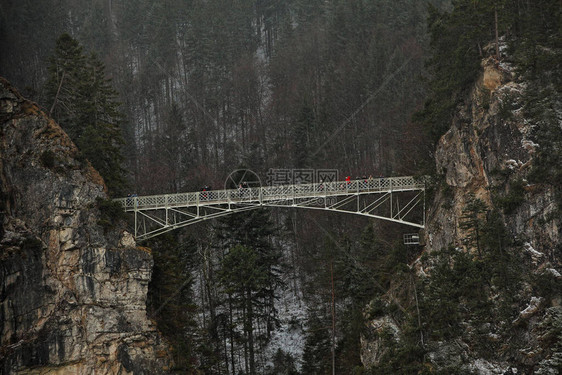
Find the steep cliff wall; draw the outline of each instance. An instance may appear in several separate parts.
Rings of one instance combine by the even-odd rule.
[[[527,84],[517,78],[508,64],[497,64],[492,57],[482,62],[483,71],[466,105],[462,107],[456,116],[449,131],[441,138],[436,151],[436,169],[444,178],[444,182],[428,215],[427,241],[430,251],[446,247],[451,244],[462,247],[466,235],[460,227],[460,219],[471,195],[482,200],[489,208],[498,208],[502,211],[505,224],[512,235],[532,248],[546,255],[545,260],[555,258],[555,250],[561,239],[560,219],[555,217],[556,204],[552,185],[528,184],[527,178],[537,146],[530,138],[533,124],[523,117],[523,95]],[[514,195],[520,186],[523,190],[515,199]]]
[[[384,296],[368,305],[364,313],[369,319],[361,340],[361,359],[365,367],[377,369],[374,373],[395,373],[409,367],[413,372],[475,374],[558,374],[562,369],[562,233],[559,201],[554,186],[531,178],[541,145],[532,140],[536,122],[524,116],[528,85],[509,64],[489,59],[482,60],[482,71],[470,94],[459,108],[448,131],[441,137],[435,152],[437,176],[434,196],[427,214],[428,221],[425,233],[425,246],[417,260],[410,265],[409,273],[398,272],[393,275],[392,286]]]
[[[0,215],[0,372],[7,374],[47,374],[109,374],[124,373],[145,374],[164,373],[170,366],[167,347],[146,314],[146,295],[152,267],[152,254],[136,245],[131,235],[116,226],[111,227],[99,225],[102,217],[96,199],[105,198],[103,179],[86,161],[80,159],[78,151],[62,129],[30,102],[21,97],[5,80],[0,79]]]
[[[449,366],[453,363],[476,374],[509,374],[513,371],[546,374],[559,366],[556,352],[560,350],[556,344],[547,340],[558,328],[548,333],[547,327],[552,327],[553,316],[559,316],[562,311],[561,296],[543,297],[541,293],[549,294],[551,286],[542,290],[537,287],[536,280],[542,277],[559,286],[553,290],[561,290],[562,230],[554,186],[542,183],[530,183],[528,178],[533,166],[535,154],[540,145],[532,141],[533,121],[525,117],[523,108],[527,84],[515,74],[515,70],[507,63],[498,64],[492,57],[482,61],[482,72],[465,105],[461,107],[446,134],[441,137],[435,153],[436,169],[442,180],[427,216],[426,251],[431,253],[453,245],[457,251],[476,252],[475,245],[465,225],[471,200],[477,198],[484,204],[482,222],[487,224],[486,215],[497,212],[510,240],[513,258],[528,259],[520,269],[527,274],[520,278],[523,282],[512,297],[512,307],[519,305],[520,312],[511,323],[494,323],[494,316],[486,316],[489,341],[509,339],[509,344],[498,350],[491,349],[486,356],[473,352],[474,343],[466,332],[481,330],[469,321],[463,322],[466,330],[462,340],[428,343],[428,356],[437,368]],[[489,298],[506,298],[492,288]],[[469,279],[472,275],[459,275],[460,279]],[[431,276],[431,268],[424,270]],[[478,288],[487,289],[484,284]]]

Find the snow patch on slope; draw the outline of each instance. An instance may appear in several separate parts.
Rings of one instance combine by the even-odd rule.
[[[306,321],[306,307],[301,295],[292,288],[286,288],[280,291],[280,298],[276,305],[278,309],[280,326],[273,334],[265,351],[265,355],[268,360],[265,365],[267,370],[273,368],[273,359],[278,350],[290,355],[294,358],[296,367],[300,372],[300,366],[305,344],[305,328],[302,323]],[[289,286],[291,281],[286,281]],[[300,289],[300,285],[297,289]]]

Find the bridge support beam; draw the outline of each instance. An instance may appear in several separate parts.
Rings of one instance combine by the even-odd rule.
[[[419,228],[425,228],[425,180],[412,177],[392,177],[375,179],[334,182],[319,184],[310,184],[275,186],[173,194],[157,196],[131,197],[116,199],[123,207],[126,212],[134,213],[134,232],[137,240],[147,239],[174,229],[197,223],[203,220],[220,217],[263,207],[292,207],[310,209],[318,209],[358,215],[385,220]],[[400,206],[400,200],[405,201],[405,205]]]

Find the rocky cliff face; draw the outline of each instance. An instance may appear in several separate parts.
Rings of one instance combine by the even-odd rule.
[[[125,373],[144,374],[165,373],[170,366],[167,347],[146,314],[146,295],[152,267],[150,251],[136,246],[132,236],[117,226],[101,226],[102,215],[97,200],[105,198],[103,180],[87,162],[80,159],[78,151],[62,129],[30,102],[21,97],[5,80],[0,79],[0,216],[0,372],[7,374],[93,374],[110,374]]]
[[[471,197],[481,199],[488,212],[494,210],[501,214],[501,219],[513,242],[511,251],[523,253],[524,258],[531,259],[527,269],[531,279],[547,273],[555,283],[562,283],[561,269],[562,253],[562,229],[553,185],[533,184],[527,180],[538,146],[531,138],[533,123],[523,115],[524,94],[527,86],[507,63],[498,64],[492,57],[482,62],[482,72],[465,106],[460,109],[447,133],[440,139],[435,155],[437,172],[444,180],[439,188],[428,215],[429,220],[426,232],[426,251],[432,252],[453,245],[459,251],[476,251],[467,239],[468,234],[461,224]],[[562,299],[558,296],[548,302],[541,296],[534,293],[529,285],[523,284],[516,298],[523,302],[519,316],[511,324],[512,342],[517,342],[518,351],[492,352],[486,360],[471,353],[470,342],[432,343],[428,355],[439,368],[454,362],[465,363],[464,368],[479,374],[510,374],[514,372],[550,374],[552,368],[547,362],[552,360],[552,349],[545,341],[545,326],[549,326],[553,314],[560,314]],[[470,322],[465,322],[471,330]]]
[[[477,199],[483,204],[482,222],[486,222],[486,212],[498,213],[511,241],[509,252],[519,255],[515,259],[525,259],[521,269],[528,273],[510,299],[510,308],[516,312],[506,321],[495,322],[493,316],[499,309],[492,309],[482,317],[483,322],[475,323],[469,319],[458,322],[461,332],[451,339],[444,335],[436,340],[431,340],[432,332],[426,330],[420,339],[416,338],[416,347],[424,352],[424,363],[429,368],[446,373],[495,374],[534,373],[539,374],[553,374],[562,369],[561,351],[562,297],[557,294],[562,284],[562,227],[553,186],[546,184],[532,184],[528,180],[538,146],[531,138],[534,124],[523,115],[524,96],[527,85],[507,63],[497,63],[492,57],[483,61],[481,75],[465,103],[459,109],[448,131],[440,139],[435,154],[436,168],[439,182],[428,212],[424,253],[433,254],[452,245],[454,254],[477,254],[470,232],[463,224],[469,204]],[[404,345],[405,330],[413,328],[403,326],[405,319],[386,312],[371,319],[362,338],[362,362],[367,367],[380,367],[390,347]],[[418,307],[418,299],[427,298],[412,289],[414,274],[422,286],[432,279],[432,264],[421,257],[411,265],[412,278],[394,288],[410,290],[411,296],[401,301],[414,312]],[[479,285],[487,294],[488,302],[493,305],[503,297],[498,289],[489,285]],[[537,285],[535,280],[542,277],[551,284],[542,290]],[[422,332],[423,320],[432,320],[417,310],[421,317],[416,323]],[[458,275],[459,284],[475,276],[470,274]],[[465,308],[469,304],[463,294],[456,302]],[[392,304],[393,293],[391,289],[386,297],[388,306]],[[490,348],[485,351],[476,348],[483,342]],[[461,288],[458,284],[452,283],[444,288]],[[470,264],[481,266],[482,259],[475,255],[479,260]],[[441,302],[438,296],[434,302],[438,309]],[[479,335],[481,342],[473,339]]]
[[[546,255],[545,259],[554,259],[556,246],[561,242],[560,220],[553,218],[556,208],[553,187],[548,185],[531,185],[526,181],[537,145],[530,138],[532,124],[523,117],[522,97],[526,87],[525,82],[519,81],[508,64],[497,64],[491,57],[482,63],[483,71],[471,94],[468,104],[460,109],[449,131],[441,138],[436,151],[436,171],[443,176],[445,183],[441,188],[428,215],[427,241],[430,251],[446,247],[451,244],[462,247],[465,235],[459,225],[467,200],[471,195],[482,200],[489,207],[501,208],[507,197],[512,197],[519,183],[525,192],[518,197],[518,202],[511,201],[509,209],[504,211],[503,219],[510,233],[519,240],[529,244],[528,248],[532,248]]]

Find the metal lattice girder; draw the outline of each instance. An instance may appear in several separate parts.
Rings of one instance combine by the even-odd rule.
[[[425,217],[422,211],[421,223],[408,220],[413,209],[424,201],[425,187],[425,178],[405,177],[373,178],[349,181],[340,181],[321,183],[273,186],[207,191],[184,193],[121,198],[114,200],[121,204],[126,212],[135,212],[135,237],[139,240],[150,238],[168,231],[205,220],[265,206],[276,207],[294,207],[351,213],[396,222],[420,228],[425,226]],[[400,207],[397,192],[406,197],[406,204]]]
[[[419,233],[409,233],[403,235],[405,245],[418,245],[421,243],[420,238],[421,237]]]

